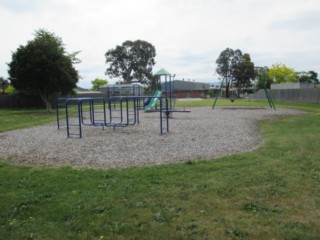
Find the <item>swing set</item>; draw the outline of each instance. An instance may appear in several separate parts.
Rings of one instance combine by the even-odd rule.
[[[225,94],[225,98],[230,100],[232,102],[239,98],[238,92],[237,89],[232,87],[232,82],[226,77],[224,77],[222,81],[220,86],[220,90],[218,94],[216,94],[212,107],[212,111],[213,110],[219,97],[221,97],[222,93],[221,95],[222,87],[225,86],[226,86]],[[265,79],[261,76],[259,76],[259,85],[262,86],[263,86],[264,91],[270,107],[276,110],[276,108],[270,94],[268,89],[266,88],[266,84]]]

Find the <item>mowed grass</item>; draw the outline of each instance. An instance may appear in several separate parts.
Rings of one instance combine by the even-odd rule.
[[[55,112],[49,113],[45,110],[41,109],[0,109],[0,132],[2,132],[17,129],[25,128],[47,123],[55,120],[56,118],[56,114]]]
[[[309,114],[269,121],[263,121],[259,123],[264,139],[264,144],[254,152],[238,154],[209,161],[198,159],[181,164],[137,168],[96,170],[92,169],[74,169],[70,167],[48,168],[15,166],[3,159],[0,164],[0,239],[311,239],[320,239],[320,136],[320,109],[318,104],[289,104],[277,103],[277,107],[281,106],[296,107],[308,110]],[[189,105],[181,101],[181,107],[198,106],[211,106],[213,100],[201,100]],[[262,101],[237,101],[232,104],[259,106],[266,104]],[[4,118],[0,109],[0,123]],[[217,105],[224,105],[223,101],[218,101]],[[30,115],[38,114],[31,110]],[[7,118],[13,115],[7,114]]]

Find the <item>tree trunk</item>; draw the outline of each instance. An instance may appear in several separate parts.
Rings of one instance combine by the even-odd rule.
[[[49,100],[45,100],[45,102],[46,108],[48,112],[52,112],[51,102]]]
[[[229,98],[229,89],[230,85],[229,81],[226,85],[226,98]]]
[[[40,94],[40,96],[45,104],[46,108],[46,109],[48,112],[52,112],[51,101],[50,102],[50,97],[48,97],[44,95]]]

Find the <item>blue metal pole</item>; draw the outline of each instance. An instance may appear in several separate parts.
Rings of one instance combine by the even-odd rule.
[[[160,102],[160,134],[164,133],[163,132],[163,127],[162,124],[163,126],[162,121],[162,100],[160,99],[159,98]]]
[[[67,99],[66,104],[66,119],[67,131],[67,135],[68,139],[70,135],[69,128],[69,123],[68,108],[68,103],[69,103]]]
[[[79,100],[78,103],[78,115],[79,131],[79,135],[81,139],[82,137],[82,131],[81,124],[81,120],[83,116],[82,111],[82,100]]]
[[[57,123],[57,128],[60,129],[59,116],[59,97],[56,101],[56,109]]]
[[[127,120],[127,124],[128,126],[130,122],[129,117],[129,102],[127,97],[125,98],[126,100],[126,106]]]
[[[169,132],[169,113],[168,109],[169,111],[168,106],[168,100],[169,99],[165,98],[166,104],[166,113],[165,111],[166,115],[165,113],[166,117],[167,127],[167,132]]]

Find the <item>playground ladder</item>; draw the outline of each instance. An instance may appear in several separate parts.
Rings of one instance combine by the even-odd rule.
[[[163,134],[165,132],[169,132],[169,114],[168,103],[168,99],[166,98],[160,98],[160,133]],[[163,104],[163,100],[165,100],[165,104]]]

